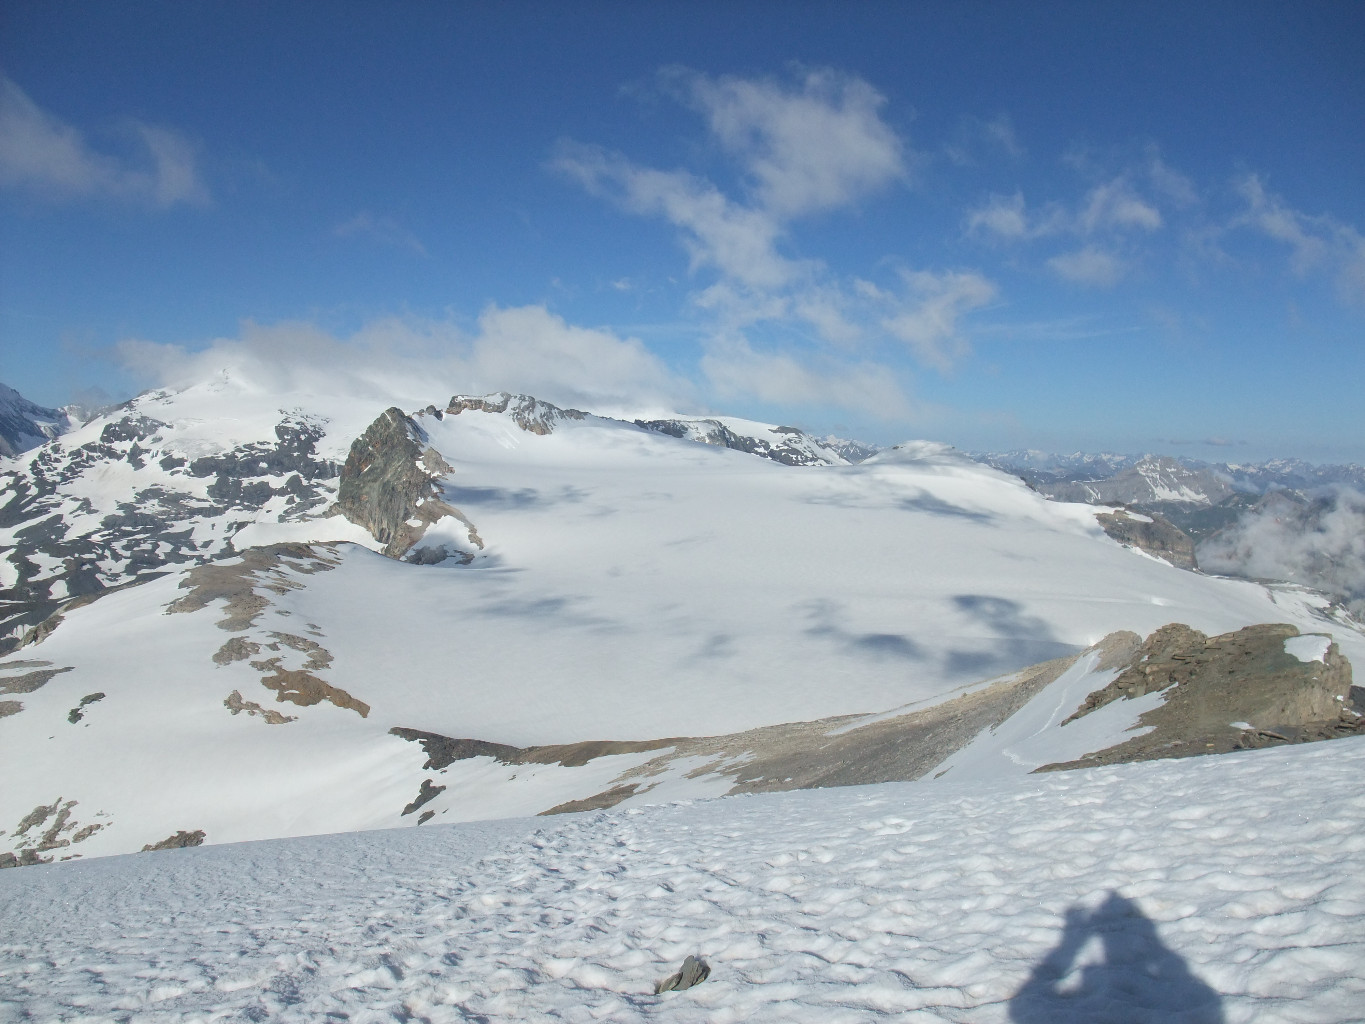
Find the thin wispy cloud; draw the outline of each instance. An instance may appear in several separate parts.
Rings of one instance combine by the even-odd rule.
[[[6,77],[0,79],[0,185],[23,188],[52,201],[108,199],[165,208],[180,205],[204,205],[210,202],[210,193],[198,173],[195,145],[177,132],[134,119],[125,120],[121,130],[146,156],[139,162],[93,149],[81,131],[38,106],[16,83]]]
[[[1026,156],[1026,151],[1019,139],[1009,114],[1002,113],[990,119],[971,117],[963,118],[954,140],[943,147],[943,152],[951,163],[960,166],[971,166],[992,160],[1003,154],[1013,160],[1019,160]]]
[[[970,351],[970,345],[960,329],[959,321],[965,314],[990,302],[997,294],[996,286],[980,274],[969,272],[952,272],[940,273],[904,271],[902,275],[910,298],[898,312],[882,321],[884,328],[893,336],[906,344],[920,362],[945,372]]]
[[[416,235],[391,218],[382,216],[377,217],[366,211],[362,211],[352,218],[336,226],[332,233],[337,238],[365,238],[383,245],[407,250],[422,256],[428,256],[427,249]]]
[[[1242,177],[1234,186],[1245,208],[1231,220],[1230,228],[1249,228],[1289,247],[1291,269],[1300,276],[1321,272],[1332,276],[1342,300],[1365,305],[1365,237],[1354,227],[1327,215],[1309,215],[1292,208],[1280,197],[1270,192],[1260,178],[1255,174]]]
[[[1047,264],[1056,274],[1066,280],[1077,284],[1101,287],[1113,287],[1125,273],[1126,265],[1120,257],[1095,245],[1089,245],[1077,250],[1058,255],[1048,259]]]
[[[756,205],[778,221],[846,205],[906,177],[903,142],[880,115],[886,99],[864,80],[829,70],[807,71],[795,88],[767,79],[752,80],[731,76],[714,78],[676,67],[665,72],[664,79],[704,116],[714,137],[743,166],[748,176]]]
[[[835,406],[856,410],[889,422],[907,418],[914,410],[890,367],[870,361],[837,360],[815,354],[756,350],[743,336],[726,336],[710,339],[700,366],[713,392],[721,399],[752,398],[773,405]]]
[[[590,192],[633,214],[662,219],[674,227],[700,285],[691,296],[694,308],[709,317],[712,339],[701,369],[717,393],[786,401],[863,402],[875,377],[884,408],[909,408],[894,375],[866,354],[868,346],[899,344],[924,366],[945,372],[970,351],[960,319],[995,296],[995,286],[977,272],[906,271],[898,288],[885,288],[834,273],[823,261],[789,255],[792,237],[804,217],[851,207],[910,180],[908,144],[883,117],[884,97],[862,79],[826,70],[806,71],[790,81],[711,76],[672,67],[660,74],[664,91],[699,114],[713,143],[737,168],[739,187],[730,191],[691,170],[651,168],[599,146],[564,140],[557,149],[552,165]],[[745,332],[761,325],[766,331],[789,330],[806,345],[813,333],[818,347],[804,355],[819,371],[802,370],[798,360],[752,345]]]
[[[1010,195],[992,194],[985,203],[968,211],[965,221],[966,233],[1012,242],[1026,241],[1060,235],[1070,235],[1083,238],[1129,231],[1151,232],[1163,227],[1163,218],[1156,205],[1139,194],[1126,176],[1119,176],[1090,188],[1072,210],[1054,201],[1030,211],[1021,190]]]

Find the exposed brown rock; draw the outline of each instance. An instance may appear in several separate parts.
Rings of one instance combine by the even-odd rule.
[[[405,740],[420,743],[428,758],[423,766],[424,770],[441,770],[456,761],[485,755],[505,764],[516,764],[521,749],[510,745],[478,740],[453,738],[419,730],[395,727],[390,729],[389,733]]]
[[[260,717],[268,725],[286,724],[297,720],[297,716],[288,716],[272,709],[265,708],[255,702],[245,701],[239,691],[235,690],[224,700],[224,704],[234,716],[244,710],[249,716]]]
[[[234,636],[224,643],[211,658],[215,663],[221,665],[227,665],[237,661],[244,660],[254,656],[260,652],[260,645],[241,636]]]
[[[146,845],[142,848],[142,852],[151,852],[165,850],[202,846],[207,834],[202,830],[196,830],[192,832],[181,830],[176,833],[158,842]]]
[[[276,701],[288,701],[300,706],[312,706],[325,700],[337,707],[356,711],[363,719],[369,715],[370,705],[353,697],[343,689],[333,686],[307,670],[290,670],[279,667],[280,658],[272,658],[262,661],[251,662],[253,668],[269,675],[263,675],[261,681],[263,685],[277,693]]]
[[[539,813],[541,815],[549,815],[607,809],[636,794],[639,787],[638,782],[614,786],[608,790],[584,799],[567,801]]]
[[[619,776],[607,790],[580,800],[567,801],[542,813],[606,808],[649,789],[649,779],[662,773],[678,758],[706,758],[689,776],[716,774],[732,777],[731,793],[773,791],[906,780],[922,777],[984,730],[1002,722],[1074,663],[1075,656],[1046,662],[927,709],[886,716],[851,715],[810,722],[784,724],[714,737],[675,737],[644,741],[593,741],[522,748],[479,740],[450,738],[416,730],[395,728],[390,733],[421,744],[428,755],[424,768],[439,770],[460,759],[485,756],[506,764],[557,764],[575,768],[603,756],[659,751],[651,760]],[[1125,632],[1107,640],[1106,657],[1120,658],[1137,647],[1138,636]]]
[[[167,614],[196,612],[216,601],[224,601],[224,616],[216,625],[228,632],[241,633],[249,629],[269,605],[269,599],[255,592],[257,587],[281,595],[300,588],[301,584],[289,578],[284,569],[306,574],[330,570],[340,563],[334,551],[303,544],[291,543],[248,548],[239,561],[227,564],[211,563],[197,566],[186,573],[179,588],[189,592],[167,605]]]
[[[1113,682],[1089,695],[1067,723],[1118,699],[1131,699],[1159,691],[1165,695],[1162,704],[1139,717],[1138,725],[1151,730],[1106,750],[1094,752],[1074,761],[1044,766],[1039,771],[1222,752],[1277,743],[1325,739],[1365,731],[1365,720],[1354,713],[1353,696],[1351,665],[1332,642],[1323,662],[1304,662],[1285,652],[1284,641],[1300,633],[1288,624],[1260,624],[1212,638],[1177,622],[1155,631],[1143,644],[1130,664]],[[1233,727],[1234,722],[1245,722],[1249,728]]]
[[[67,848],[84,841],[104,826],[99,824],[80,827],[72,812],[78,801],[58,797],[52,804],[37,806],[19,821],[12,833],[12,844],[16,850],[0,855],[0,868],[22,866],[40,863],[50,863],[54,858],[41,856],[52,851]],[[62,858],[67,859],[80,854],[72,854]]]

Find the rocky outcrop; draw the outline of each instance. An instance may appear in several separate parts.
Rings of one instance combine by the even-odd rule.
[[[1286,641],[1299,635],[1295,627],[1285,624],[1261,624],[1211,638],[1183,624],[1169,624],[1147,638],[1129,665],[1108,685],[1090,694],[1067,722],[1074,721],[1116,700],[1132,699],[1160,691],[1164,698],[1160,705],[1138,717],[1138,726],[1150,730],[1125,742],[1073,761],[1045,766],[1039,771],[1214,753],[1292,742],[1303,742],[1365,733],[1365,707],[1359,703],[1363,691],[1352,686],[1351,664],[1324,635],[1322,660],[1304,660],[1286,651]]]
[[[1311,638],[1310,646],[1321,646],[1322,660],[1306,660],[1286,651],[1285,642],[1299,634],[1292,625],[1266,624],[1211,638],[1182,624],[1170,624],[1144,640],[1135,633],[1119,630],[1082,653],[1035,665],[926,708],[783,724],[720,736],[601,741],[521,748],[485,740],[452,738],[412,729],[392,728],[391,734],[421,744],[428,757],[422,769],[439,773],[458,760],[485,757],[507,766],[550,763],[572,768],[606,756],[643,753],[653,756],[614,778],[600,791],[560,803],[541,812],[551,814],[601,809],[647,793],[680,762],[691,764],[686,777],[728,778],[730,794],[906,781],[928,777],[974,740],[995,731],[1037,697],[1084,657],[1094,657],[1092,671],[1117,673],[1114,681],[1090,694],[1068,723],[1110,703],[1162,691],[1165,703],[1137,720],[1149,732],[1076,761],[1043,766],[1039,771],[1218,752],[1365,733],[1365,691],[1351,685],[1351,666],[1326,636]]]
[[[440,771],[456,761],[485,756],[505,765],[544,764],[578,767],[604,756],[657,752],[655,756],[616,779],[604,791],[559,804],[541,813],[552,814],[606,808],[648,791],[676,760],[701,762],[688,774],[729,776],[733,794],[913,780],[926,775],[983,731],[998,726],[1071,666],[1076,656],[1042,663],[928,709],[881,715],[855,715],[757,728],[739,733],[707,737],[669,737],[644,741],[593,741],[522,748],[483,740],[451,738],[413,729],[393,728],[391,734],[421,744],[428,757],[423,770]],[[1136,635],[1118,633],[1125,653],[1137,644]],[[1107,655],[1112,643],[1099,645]]]
[[[466,527],[470,544],[482,549],[483,544],[476,531],[460,511],[441,500],[433,479],[453,471],[437,451],[427,444],[427,434],[397,407],[391,407],[378,417],[353,444],[340,476],[336,511],[371,533],[383,546],[384,555],[400,559],[416,545],[431,524],[444,517],[454,517]],[[447,553],[422,550],[415,560],[425,563],[442,561]]]
[[[146,845],[142,848],[142,852],[147,852],[194,847],[202,845],[206,837],[206,833],[202,830],[187,831],[181,830],[171,836],[158,842]]]
[[[1110,537],[1122,544],[1134,547],[1162,559],[1179,568],[1194,570],[1197,566],[1193,539],[1166,519],[1155,512],[1141,513],[1118,507],[1114,512],[1096,513],[1096,519]]]
[[[828,445],[811,437],[795,427],[779,426],[764,430],[772,436],[764,437],[741,433],[717,419],[676,419],[650,420],[636,419],[635,425],[653,432],[742,452],[791,466],[835,465],[850,461]],[[862,458],[874,453],[870,449]]]
[[[445,411],[445,415],[458,415],[467,411],[476,411],[495,414],[506,414],[520,428],[531,433],[544,436],[552,432],[555,423],[567,420],[583,420],[587,414],[576,409],[563,409],[526,395],[501,392],[493,395],[481,396],[456,395],[452,397]]]
[[[248,662],[260,675],[260,684],[276,694],[276,701],[310,707],[324,701],[367,718],[371,706],[319,675],[329,669],[333,659],[331,653],[315,640],[293,633],[259,628],[258,619],[272,606],[268,594],[283,595],[302,586],[295,577],[330,570],[339,564],[334,549],[297,544],[282,544],[248,549],[237,563],[201,565],[189,571],[180,586],[188,592],[168,605],[166,614],[193,613],[215,602],[222,602],[217,627],[235,634],[211,656],[214,664],[226,667],[268,651],[267,656]],[[268,724],[283,724],[296,719],[276,712],[266,712],[236,691],[223,703],[234,716],[243,710],[254,716],[259,712]],[[321,635],[311,623],[307,626],[317,637]],[[303,662],[293,668],[285,661]]]
[[[73,811],[78,802],[74,799],[65,800],[60,796],[49,805],[38,805],[18,822],[11,831],[13,851],[0,854],[0,868],[23,866],[52,862],[56,857],[65,860],[81,856],[77,853],[59,854],[55,851],[67,850],[85,841],[106,826],[107,822],[81,825]]]

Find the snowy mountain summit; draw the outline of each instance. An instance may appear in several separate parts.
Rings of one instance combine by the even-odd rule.
[[[176,846],[649,804],[690,797],[916,779],[990,782],[1019,773],[1250,748],[1355,734],[1363,710],[1349,672],[1365,653],[1365,635],[1313,590],[1197,575],[1147,554],[1141,519],[1109,507],[1046,500],[1019,480],[936,442],[909,442],[871,455],[788,428],[721,416],[617,419],[509,393],[444,397],[311,383],[286,387],[228,372],[182,390],[153,391],[0,465],[0,571],[5,589],[0,728],[8,775],[0,799],[0,863],[14,865]]]

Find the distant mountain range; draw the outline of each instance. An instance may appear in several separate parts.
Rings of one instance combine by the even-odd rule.
[[[1259,463],[1213,463],[1164,455],[1054,454],[1025,450],[994,453],[971,453],[972,457],[986,464],[1021,477],[1037,490],[1057,499],[1097,503],[1116,502],[1145,504],[1159,502],[1213,506],[1235,495],[1262,495],[1273,489],[1308,490],[1339,485],[1365,489],[1365,465],[1317,465],[1294,459],[1277,459]]]

